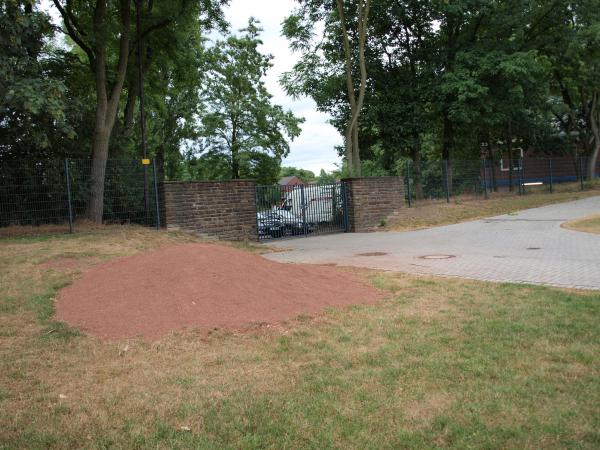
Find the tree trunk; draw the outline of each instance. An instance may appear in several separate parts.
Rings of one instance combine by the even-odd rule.
[[[358,142],[358,118],[363,105],[366,87],[366,66],[364,52],[366,37],[366,27],[368,20],[370,5],[370,0],[367,0],[363,5],[363,0],[358,2],[359,63],[361,78],[359,89],[358,100],[356,98],[352,73],[352,54],[346,26],[344,5],[343,0],[336,0],[337,10],[340,17],[340,25],[342,33],[342,39],[345,56],[346,80],[347,93],[350,106],[350,119],[346,129],[346,140],[345,144],[346,150],[346,159],[351,176],[360,176],[361,172],[359,147]]]
[[[231,151],[231,173],[232,179],[238,179],[240,178],[239,169],[239,152],[236,145],[233,145]]]
[[[95,79],[97,102],[93,144],[92,149],[92,162],[90,196],[87,213],[89,219],[97,223],[102,223],[104,199],[104,186],[109,144],[110,138],[115,121],[120,97],[127,68],[129,48],[130,0],[120,0],[121,28],[121,34],[119,44],[119,56],[116,77],[109,96],[107,87],[106,48],[106,0],[97,0],[93,18],[95,41],[93,51],[94,55],[93,66]]]
[[[352,131],[353,133],[352,138],[352,142],[353,172],[354,176],[360,177],[362,173],[361,168],[360,156],[359,152],[358,133],[358,125],[354,124]]]
[[[336,0],[337,8],[340,19],[340,25],[342,32],[342,39],[345,55],[346,85],[347,93],[350,106],[350,119],[349,119],[346,127],[345,144],[347,166],[351,176],[354,176],[354,168],[355,164],[354,160],[353,141],[353,132],[352,119],[356,106],[356,102],[352,72],[351,53],[349,40],[345,23],[345,14],[343,0]]]
[[[353,139],[353,130],[351,126],[351,122],[349,120],[346,127],[345,140],[346,161],[348,169],[351,176],[354,175],[354,166]]]
[[[133,133],[133,127],[135,111],[136,101],[139,94],[139,78],[133,69],[129,77],[128,76],[127,91],[127,98],[123,114],[123,135],[126,137],[131,137]]]
[[[109,145],[110,134],[110,130],[100,125],[95,127],[93,145],[92,162],[90,184],[90,199],[88,205],[88,218],[96,223],[102,223],[104,199],[104,184]],[[102,108],[98,108],[96,114],[104,116],[100,110]]]

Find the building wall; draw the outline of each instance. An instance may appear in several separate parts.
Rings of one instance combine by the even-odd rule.
[[[169,230],[182,230],[196,233],[203,236],[227,240],[257,240],[255,182],[251,180],[229,180],[227,181],[214,181],[162,182],[161,187],[161,202],[164,207],[163,225]]]
[[[364,177],[362,178],[350,178],[342,180],[346,185],[346,191],[348,206],[348,231],[356,232],[374,231],[382,221],[397,213],[405,204],[404,183],[402,177]]]

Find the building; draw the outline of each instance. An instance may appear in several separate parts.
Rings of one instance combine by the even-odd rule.
[[[282,186],[283,190],[289,190],[293,189],[294,186],[304,185],[305,183],[298,177],[294,175],[290,176],[283,177],[279,180],[278,185]]]

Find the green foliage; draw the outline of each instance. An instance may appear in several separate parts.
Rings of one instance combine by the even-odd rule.
[[[282,167],[280,171],[280,177],[296,176],[300,179],[306,183],[313,181],[316,178],[314,173],[312,171],[304,169],[293,167]]]
[[[461,159],[479,159],[482,145],[505,146],[508,141],[525,148],[531,144],[542,151],[564,153],[576,145],[589,155],[595,140],[592,134],[593,100],[598,93],[600,8],[597,0],[573,3],[564,1],[552,2],[465,0],[442,2],[381,0],[372,4],[366,54],[369,83],[364,111],[359,120],[361,158],[368,173],[395,173],[401,160],[408,157],[418,166],[422,159],[456,158]],[[332,122],[342,135],[350,108],[345,97],[343,54],[335,10],[332,3],[298,0],[298,7],[283,23],[283,33],[289,40],[290,48],[302,55],[293,70],[283,75],[282,82],[290,96],[310,95],[320,109],[333,115]],[[320,24],[324,30],[323,35],[315,33]]]
[[[393,175],[402,173],[409,159],[417,169],[421,164],[446,158],[479,159],[482,147],[506,151],[509,144],[552,154],[575,153],[592,156],[600,149],[600,9],[598,0],[565,1],[485,0],[421,1],[372,0],[365,53],[368,79],[365,103],[358,122],[360,155],[365,175]],[[223,0],[144,2],[141,12],[142,53],[148,149],[151,156],[164,163],[164,174],[171,179],[218,179],[250,177],[269,184],[281,177],[280,162],[289,153],[289,141],[299,136],[301,120],[274,103],[263,82],[273,57],[259,53],[260,29],[255,19],[238,35],[230,34],[213,45],[206,44],[207,30],[228,30],[222,13]],[[66,37],[64,46],[55,44],[55,30],[40,1],[0,0],[0,163],[12,159],[89,158],[92,153],[97,97],[95,79],[88,52],[101,38],[106,40],[106,87],[115,85],[120,32],[119,2],[108,1],[107,22],[100,30],[93,29],[94,2],[68,2],[82,42]],[[283,23],[282,31],[300,57],[294,68],[280,79],[289,96],[309,95],[320,110],[330,113],[333,124],[343,135],[350,115],[340,21],[335,1],[297,0],[297,7]],[[141,157],[136,23],[130,21],[130,53],[109,150],[109,158],[136,159]],[[344,0],[350,44],[357,44],[357,0]],[[333,174],[297,173],[304,180],[330,181],[349,172],[347,168]],[[356,92],[360,73],[354,54],[352,72]],[[423,169],[423,184],[438,176]]]
[[[44,157],[50,154],[50,146],[54,133],[70,137],[74,136],[74,130],[66,120],[66,93],[67,89],[63,80],[54,76],[51,70],[54,59],[60,56],[46,43],[53,38],[54,31],[50,24],[48,15],[34,9],[29,1],[15,0],[1,0],[0,5],[0,81],[0,159],[14,158],[27,156]]]
[[[257,47],[262,43],[259,36],[261,30],[254,19],[250,19],[247,27],[241,36],[230,35],[223,41],[216,42],[214,46],[206,51],[207,63],[207,70],[201,93],[201,101],[207,106],[201,121],[201,148],[210,153],[220,153],[226,155],[230,163],[231,178],[254,174],[264,179],[274,179],[279,170],[276,162],[289,153],[288,138],[293,139],[300,134],[300,124],[304,120],[294,116],[291,111],[284,111],[282,107],[271,103],[272,95],[267,91],[263,79],[271,65],[272,56],[260,54]]]
[[[328,173],[323,169],[321,169],[319,175],[316,177],[317,183],[322,184],[331,184],[336,182],[339,178],[340,174],[334,171]]]

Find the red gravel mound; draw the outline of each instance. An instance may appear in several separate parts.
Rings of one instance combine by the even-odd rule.
[[[284,264],[269,261],[259,256],[228,247],[208,244],[187,244],[167,247],[94,266],[72,284],[61,291],[57,300],[56,317],[91,334],[107,339],[138,337],[156,339],[170,332],[188,329],[210,330],[215,328],[238,329],[257,323],[272,323],[293,318],[301,314],[319,313],[325,307],[371,302],[380,298],[379,292],[338,269],[331,267]]]

